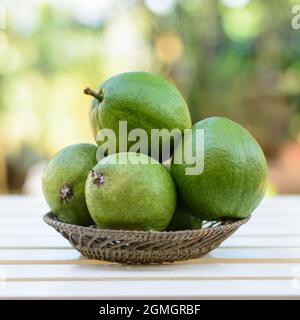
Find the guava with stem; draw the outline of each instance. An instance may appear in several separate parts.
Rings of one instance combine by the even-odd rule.
[[[148,154],[160,161],[164,161],[163,147],[167,150],[170,141],[170,155],[172,154],[175,140],[182,134],[183,130],[191,127],[191,119],[187,104],[179,91],[169,82],[157,75],[146,72],[126,72],[112,77],[103,83],[97,91],[88,88],[84,89],[84,93],[93,97],[92,106],[90,112],[90,120],[95,139],[100,129],[111,129],[116,134],[117,140],[117,148],[116,152],[125,152],[130,151],[131,146],[135,144],[135,141],[127,140],[127,148],[123,151],[119,137],[119,125],[121,121],[126,121],[128,132],[134,129],[143,129],[147,134],[148,139],[147,144],[144,149],[139,152]],[[177,132],[170,136],[167,132],[154,133],[152,130],[153,138],[151,138],[151,129],[167,129],[170,133],[173,129],[177,129]],[[151,149],[158,150],[155,154],[151,153]],[[97,141],[98,145],[103,145],[103,141]]]

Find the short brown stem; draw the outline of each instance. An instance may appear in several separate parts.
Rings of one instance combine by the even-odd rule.
[[[92,96],[98,100],[100,102],[102,102],[103,98],[103,94],[101,89],[98,94],[97,92],[96,92],[88,87],[86,87],[83,92],[84,92],[84,94]]]

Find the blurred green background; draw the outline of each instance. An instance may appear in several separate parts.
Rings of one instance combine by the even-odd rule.
[[[298,1],[278,0],[129,0],[118,1],[114,0],[0,0],[0,4],[6,10],[6,28],[0,32],[0,193],[17,193],[40,194],[41,174],[47,159],[60,149],[68,144],[93,141],[88,119],[89,98],[81,93],[85,86],[95,87],[108,77],[121,72],[133,70],[144,70],[158,73],[174,82],[187,100],[194,122],[208,116],[216,115],[229,117],[246,127],[258,140],[267,156],[270,168],[270,193],[300,193],[300,30],[294,30],[291,25],[292,15],[291,8]]]

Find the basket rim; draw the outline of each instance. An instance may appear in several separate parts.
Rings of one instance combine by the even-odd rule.
[[[222,222],[223,221],[224,223],[220,225],[197,229],[192,229],[173,231],[153,231],[155,230],[146,231],[138,230],[102,229],[96,226],[83,226],[72,224],[67,223],[59,220],[50,210],[43,217],[44,222],[51,226],[56,225],[60,227],[77,229],[79,231],[89,231],[93,233],[98,232],[103,235],[107,234],[108,235],[112,233],[122,235],[134,235],[145,236],[150,234],[155,236],[164,235],[192,235],[209,232],[209,230],[218,231],[225,231],[229,228],[238,228],[242,225],[249,221],[251,215],[241,219],[232,219],[216,220]]]

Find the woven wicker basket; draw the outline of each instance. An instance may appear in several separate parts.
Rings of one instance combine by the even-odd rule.
[[[240,220],[230,220],[205,223],[201,229],[166,232],[148,231],[104,230],[95,226],[85,227],[64,223],[59,220],[50,212],[44,216],[44,221],[51,226],[70,242],[73,247],[83,255],[89,258],[114,262],[133,264],[145,264],[169,262],[197,258],[216,248],[242,225],[248,221],[250,217]]]

